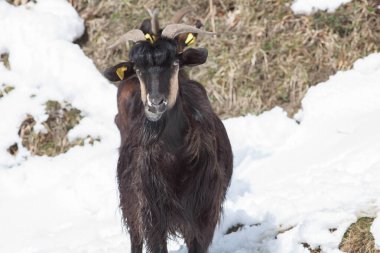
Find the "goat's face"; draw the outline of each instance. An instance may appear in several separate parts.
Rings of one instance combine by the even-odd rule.
[[[180,41],[166,38],[159,38],[153,43],[146,41],[140,41],[133,46],[130,52],[130,61],[118,64],[105,70],[104,74],[107,79],[114,82],[128,79],[137,76],[140,83],[141,99],[143,103],[145,115],[149,121],[158,121],[166,111],[170,110],[175,104],[177,100],[179,89],[179,72],[181,67],[188,66],[194,66],[202,64],[207,61],[208,51],[204,48],[188,48],[182,52],[178,52],[178,45]]]
[[[152,44],[146,41],[137,43],[130,51],[130,59],[134,64],[134,70],[140,82],[141,99],[144,106],[146,116],[148,120],[155,121],[159,120],[166,111],[171,109],[175,105],[179,89],[178,85],[179,59],[177,53],[177,46],[174,40],[164,39],[159,39]]]

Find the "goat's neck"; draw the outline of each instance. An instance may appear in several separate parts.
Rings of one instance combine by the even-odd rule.
[[[185,137],[185,130],[187,129],[188,123],[185,112],[184,112],[182,103],[180,99],[177,99],[177,101],[173,107],[168,111],[166,116],[164,120],[165,120],[165,126],[162,132],[160,137],[161,141],[165,144],[169,151],[174,152],[178,150],[183,146]]]

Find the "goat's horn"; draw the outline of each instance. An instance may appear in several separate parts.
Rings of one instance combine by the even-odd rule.
[[[187,14],[193,10],[189,7],[184,7],[186,8],[183,8],[176,12],[172,18],[170,22],[175,24],[180,22],[186,14]]]
[[[118,45],[125,42],[130,41],[136,42],[141,41],[147,40],[146,39],[143,32],[141,30],[137,29],[134,29],[129,31],[122,36],[112,45],[108,48],[114,48]]]
[[[151,15],[151,25],[153,34],[156,35],[158,34],[160,28],[159,25],[158,14],[159,16],[159,9],[157,8],[155,9],[154,9]]]
[[[204,31],[189,25],[183,24],[169,24],[163,30],[161,36],[169,38],[174,39],[177,35],[185,33],[191,33],[204,34],[215,35],[216,33]]]

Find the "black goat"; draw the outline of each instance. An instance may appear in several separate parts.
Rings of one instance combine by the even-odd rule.
[[[202,85],[188,78],[182,67],[203,64],[207,58],[207,50],[202,48],[192,48],[182,51],[183,47],[195,38],[196,34],[204,32],[191,26],[175,24],[167,26],[164,30],[154,29],[144,22],[140,30],[131,30],[122,39],[136,41],[129,54],[130,61],[121,63],[106,70],[104,75],[111,81],[122,80],[118,88],[118,113],[115,120],[121,135],[121,144],[117,172],[120,195],[120,206],[130,234],[132,253],[141,253],[144,240],[149,253],[167,253],[166,239],[170,236],[182,235],[191,253],[206,253],[212,240],[215,228],[221,216],[222,206],[232,173],[232,153],[230,143],[223,124],[213,111],[205,90]],[[153,19],[152,26],[158,23]],[[152,30],[159,31],[152,34]]]

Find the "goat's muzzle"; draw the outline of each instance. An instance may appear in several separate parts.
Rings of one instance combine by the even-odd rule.
[[[148,120],[153,121],[158,121],[166,111],[168,106],[168,102],[166,98],[163,96],[158,95],[154,96],[150,96],[148,93],[145,108],[145,113]]]

